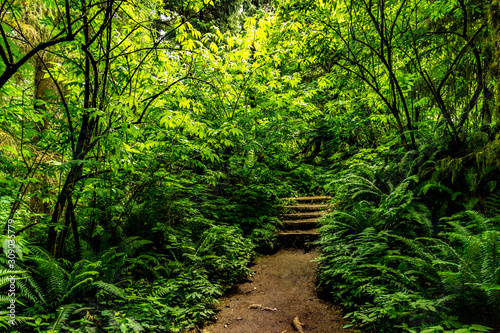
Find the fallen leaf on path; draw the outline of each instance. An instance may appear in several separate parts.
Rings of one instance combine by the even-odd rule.
[[[262,307],[261,310],[262,311],[277,311],[277,309],[275,308],[266,307]]]
[[[306,333],[303,330],[302,326],[305,324],[301,323],[297,315],[293,320],[292,325],[293,323],[294,328],[296,329],[298,333]]]

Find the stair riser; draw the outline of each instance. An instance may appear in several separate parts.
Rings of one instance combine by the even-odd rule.
[[[322,204],[332,199],[333,198],[329,197],[322,196],[320,197],[308,197],[288,198],[284,198],[281,200],[288,201],[296,202],[299,204]]]
[[[282,223],[285,230],[307,230],[317,228],[317,222],[313,221],[314,222],[299,222],[301,223],[283,221]]]
[[[307,213],[294,213],[284,214],[282,215],[282,219],[287,220],[296,220],[313,219],[317,219],[321,217],[323,215],[327,213],[325,212],[309,212]]]
[[[304,238],[319,239],[320,235],[321,234],[307,234],[309,233],[292,234],[280,233],[278,238],[281,239],[289,239],[300,238],[300,239]]]
[[[290,247],[303,248],[308,244],[309,248],[312,244],[309,244],[319,239],[319,235],[313,235],[308,234],[304,235],[279,235],[278,239],[278,243],[283,247]]]
[[[303,199],[301,200],[293,200],[298,203],[296,204],[303,205],[321,205],[326,203],[327,201],[328,203],[328,199]]]
[[[294,206],[285,206],[283,207],[284,211],[288,213],[297,212],[297,213],[302,212],[310,212],[325,211],[328,207],[328,205],[313,205],[307,206],[298,205]]]

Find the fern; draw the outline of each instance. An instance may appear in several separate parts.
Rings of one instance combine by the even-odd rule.
[[[492,193],[485,201],[486,205],[487,213],[488,216],[494,218],[497,222],[500,218],[500,193]]]
[[[7,269],[7,258],[0,255],[0,288],[7,286],[10,283],[9,276],[14,275],[16,279],[16,292],[20,302],[22,297],[26,297],[30,301],[36,305],[42,306],[46,306],[47,304],[43,290],[35,280],[30,272],[31,268],[22,261],[18,261],[16,264],[17,268],[22,269],[22,270],[11,271]]]
[[[0,311],[0,328],[4,328],[6,333],[12,330],[12,325],[8,322],[12,319],[6,315],[10,313],[11,312],[5,311]],[[20,316],[16,315],[15,319],[16,325],[20,325],[20,324],[33,320],[33,318],[24,316]]]
[[[153,243],[149,240],[142,239],[139,237],[128,237],[128,238],[121,242],[119,246],[117,248],[118,250],[123,252],[128,257],[135,255],[137,251],[146,245],[152,244]]]
[[[63,298],[66,291],[69,274],[54,257],[44,250],[38,248],[34,248],[34,255],[28,258],[28,262],[35,266],[36,268],[34,272],[35,280],[39,277],[39,282],[43,287],[44,293],[48,303],[55,307],[58,305]]]
[[[131,273],[134,269],[138,269],[146,267],[151,267],[150,262],[160,265],[159,261],[151,256],[145,255],[141,255],[134,258],[137,252],[143,247],[152,243],[151,241],[142,239],[138,237],[128,237],[118,245],[107,250],[102,256],[103,276],[103,280],[115,283],[116,281],[121,279],[126,274]]]
[[[68,304],[61,306],[58,312],[57,316],[55,320],[51,325],[53,331],[60,330],[62,329],[62,326],[69,318],[74,312],[77,308],[81,307],[81,304],[73,303],[69,304]]]
[[[437,238],[420,238],[420,241],[427,241],[430,245],[426,247],[418,241],[403,240],[412,250],[416,254],[434,266],[435,271],[441,277],[441,282],[446,288],[450,294],[460,293],[464,286],[469,286],[475,289],[475,293],[480,299],[483,292],[487,302],[497,312],[500,308],[500,231],[490,230],[492,228],[487,219],[479,214],[471,212],[459,215],[472,217],[472,221],[468,222],[469,228],[465,227],[456,220],[457,216],[453,216],[453,221],[448,223],[453,227],[454,231],[440,234],[441,237],[446,237],[447,241]],[[477,234],[470,232],[471,223],[483,231]],[[457,246],[456,242],[460,242],[461,246]]]
[[[348,223],[346,217],[352,218],[350,222],[355,232],[360,232],[369,227],[374,227],[378,230],[397,230],[396,233],[407,234],[418,228],[423,228],[430,236],[434,231],[430,211],[424,204],[414,202],[415,197],[410,188],[418,181],[418,177],[414,175],[406,178],[397,183],[381,180],[377,173],[387,172],[385,168],[367,168],[359,165],[357,171],[363,174],[348,173],[340,179],[332,182],[335,186],[336,199],[341,203],[339,212],[334,212],[332,216],[337,222]]]
[[[25,297],[35,305],[43,306],[47,305],[46,297],[44,292],[42,288],[29,273],[25,273],[22,275],[24,279],[17,282],[20,290],[20,294]]]
[[[141,324],[134,320],[129,320],[128,323],[129,328],[130,328],[135,332],[144,332],[145,330],[143,326]]]
[[[123,290],[115,285],[101,281],[98,281],[93,284],[100,289],[98,290],[104,291],[113,295],[120,298],[124,298]]]

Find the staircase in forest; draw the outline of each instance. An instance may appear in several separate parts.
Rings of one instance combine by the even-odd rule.
[[[284,198],[281,200],[285,203],[284,210],[285,213],[281,215],[281,220],[284,230],[278,233],[280,244],[287,246],[302,247],[319,238],[319,234],[317,231],[317,224],[320,217],[328,212],[328,205],[325,203],[332,198],[325,196],[313,196],[309,197],[302,197]]]

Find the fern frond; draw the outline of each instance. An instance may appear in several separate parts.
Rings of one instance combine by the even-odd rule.
[[[500,215],[500,193],[492,193],[491,195],[487,197],[486,202],[486,206],[488,210],[488,213],[490,216],[498,218]]]
[[[122,241],[118,247],[118,248],[128,256],[132,256],[142,247],[149,244],[152,244],[153,242],[149,240],[142,239],[137,236],[133,236],[135,237],[129,237]]]
[[[92,277],[89,277],[71,286],[71,288],[63,295],[62,300],[66,300],[75,294],[73,293],[77,291],[78,291],[80,287],[84,286],[85,285],[89,285],[93,283],[94,281]]]
[[[35,319],[31,317],[21,316],[17,316],[16,314],[15,321],[17,325],[27,322]],[[8,323],[11,319],[10,317],[6,316],[9,312],[7,311],[0,311],[0,322]],[[6,328],[8,328],[12,329],[12,326],[9,324],[7,324]]]
[[[95,277],[99,275],[99,272],[97,271],[85,271],[71,278],[72,281],[77,282],[89,279]],[[73,272],[70,274],[73,275]]]
[[[145,330],[143,326],[138,322],[134,320],[130,320],[128,323],[128,326],[135,332],[144,332]]]
[[[429,251],[428,250],[426,246],[420,242],[419,243],[419,239],[410,239],[400,236],[392,234],[388,234],[388,237],[390,237],[398,240],[404,243],[410,250],[421,258],[430,262],[437,259],[433,253]]]
[[[26,275],[26,280],[17,282],[19,287],[20,293],[36,305],[47,305],[46,298],[42,289],[30,275]]]
[[[166,286],[160,286],[156,288],[154,288],[151,294],[152,296],[157,297],[163,297],[171,293],[175,289],[173,285],[168,285]]]
[[[81,306],[81,304],[73,303],[69,304],[67,304],[60,307],[57,317],[51,326],[53,331],[61,329],[61,327],[69,318],[77,308]]]
[[[104,290],[109,293],[120,298],[124,298],[123,290],[115,285],[101,281],[98,281],[93,284],[96,286],[101,290]]]

